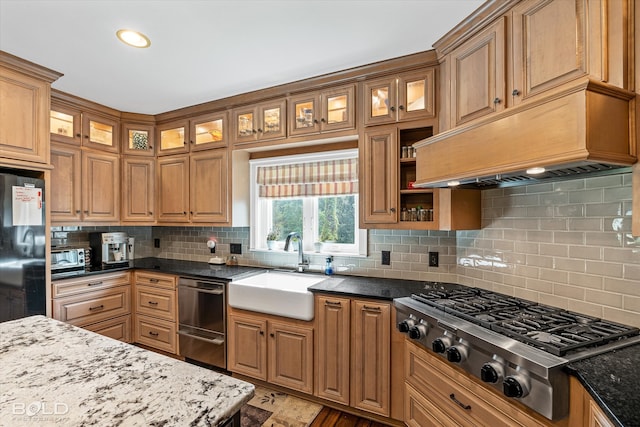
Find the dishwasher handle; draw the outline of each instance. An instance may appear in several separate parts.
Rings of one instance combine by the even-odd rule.
[[[178,334],[181,335],[187,336],[191,338],[211,343],[211,344],[220,345],[224,344],[225,341],[224,338],[219,338],[211,339],[205,338],[201,336],[191,334],[188,332],[182,330],[178,330]]]
[[[216,295],[220,295],[224,294],[224,288],[225,284],[220,282],[214,282],[198,280],[184,278],[180,278],[178,284],[179,287],[187,288],[195,290],[199,292],[207,293]]]
[[[182,288],[187,288],[192,289],[198,292],[206,293],[210,294],[219,295],[225,294],[223,289],[210,289],[197,286],[189,285],[181,285]]]

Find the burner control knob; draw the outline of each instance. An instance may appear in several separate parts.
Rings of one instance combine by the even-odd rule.
[[[516,375],[506,377],[503,383],[503,390],[504,394],[508,397],[521,398],[527,396],[529,393],[529,381],[525,376],[516,374]]]
[[[410,328],[408,333],[410,338],[413,339],[419,339],[425,337],[427,334],[427,325],[421,323],[417,325]]]
[[[503,367],[495,362],[490,362],[484,364],[481,369],[480,375],[483,382],[492,383],[497,383],[503,376]]]
[[[446,352],[447,352],[447,360],[454,363],[460,363],[466,360],[468,351],[465,345],[456,345],[448,348]]]
[[[432,343],[432,350],[436,353],[445,353],[447,349],[451,344],[451,338],[449,337],[444,336],[442,337],[436,338]]]
[[[415,325],[415,321],[413,319],[409,318],[397,324],[398,330],[402,333],[408,333],[413,326]]]

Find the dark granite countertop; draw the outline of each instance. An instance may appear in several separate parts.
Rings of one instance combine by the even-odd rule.
[[[640,426],[640,394],[638,390],[640,383],[640,343],[571,363],[566,369],[579,379],[589,393],[603,410],[610,420],[620,427],[635,427]]]
[[[410,280],[355,276],[343,276],[339,275],[332,276],[326,280],[311,286],[307,289],[314,293],[323,293],[356,297],[362,297],[385,300],[391,300],[402,297],[409,296],[413,293],[417,293],[431,286],[432,282],[414,281]]]

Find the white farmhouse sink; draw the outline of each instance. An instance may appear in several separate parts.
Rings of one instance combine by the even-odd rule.
[[[233,281],[229,284],[228,301],[231,307],[304,320],[312,320],[314,316],[314,305],[312,293],[307,290],[308,287],[326,279],[326,276],[301,273],[294,273],[270,271]]]

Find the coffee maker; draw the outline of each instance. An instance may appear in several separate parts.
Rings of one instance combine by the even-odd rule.
[[[128,237],[126,233],[122,232],[93,232],[89,234],[89,242],[92,249],[92,266],[121,264],[129,262],[128,249]]]

